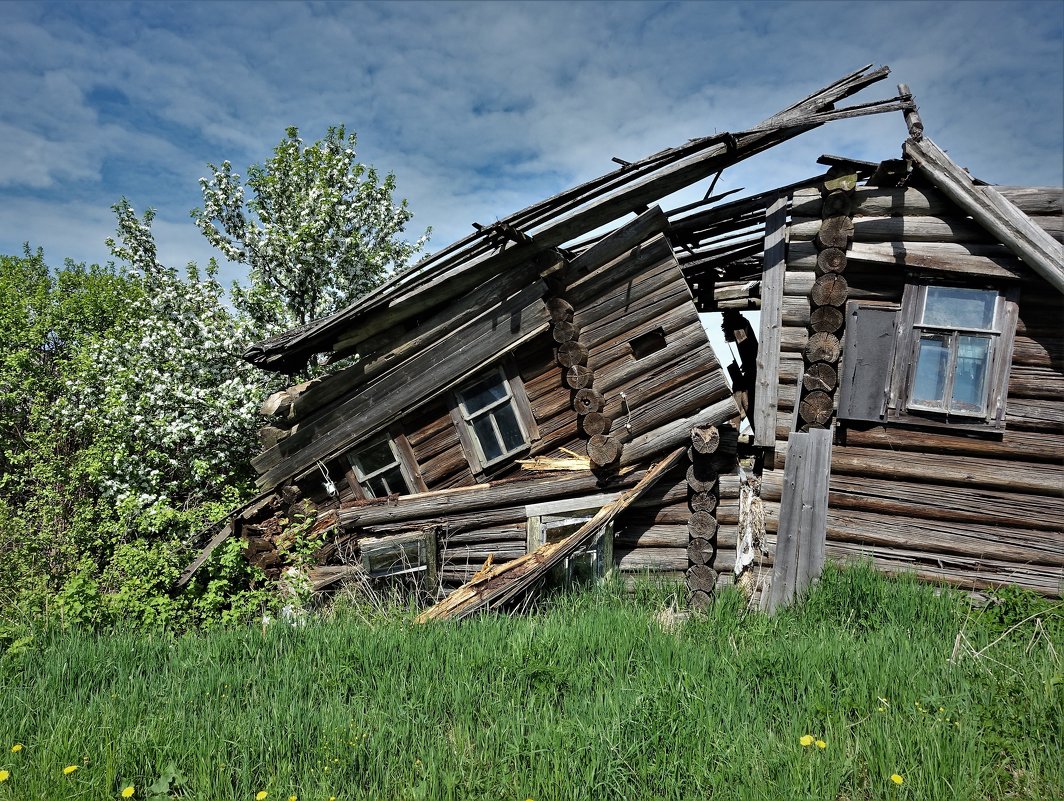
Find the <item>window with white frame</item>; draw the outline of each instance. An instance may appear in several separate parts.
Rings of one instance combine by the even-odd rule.
[[[1014,291],[994,288],[950,285],[928,281],[906,283],[901,305],[871,301],[852,301],[847,304],[844,348],[840,373],[839,419],[907,423],[978,430],[1004,428],[1010,362],[1017,315]]]
[[[1004,300],[997,291],[950,286],[924,286],[916,288],[916,312],[911,335],[911,369],[906,400],[906,409],[976,417],[986,417],[988,400],[988,385],[1002,331],[999,308]]]
[[[458,389],[453,396],[452,416],[458,429],[460,439],[474,472],[480,472],[500,464],[529,448],[535,425],[523,388],[515,373],[500,366],[487,371]]]

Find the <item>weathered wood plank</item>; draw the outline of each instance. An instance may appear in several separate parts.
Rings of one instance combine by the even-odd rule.
[[[776,547],[773,557],[774,563],[770,596],[766,605],[769,612],[793,600],[797,580],[799,540],[802,508],[802,491],[804,464],[809,454],[809,434],[793,433],[788,440],[788,457],[784,474],[784,486]]]
[[[630,222],[623,225],[573,259],[568,268],[571,279],[579,278],[596,270],[636,247],[645,243],[655,235],[663,232],[669,227],[668,219],[659,206],[655,205]]]
[[[782,312],[786,266],[786,253],[787,197],[777,197],[769,206],[766,213],[764,255],[764,269],[762,277],[762,297],[756,368],[756,386],[754,396],[754,408],[751,422],[755,435],[755,444],[764,447],[771,447],[775,440],[775,422],[777,411],[776,380],[781,342]]]

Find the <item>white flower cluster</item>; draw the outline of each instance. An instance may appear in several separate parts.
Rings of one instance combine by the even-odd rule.
[[[221,304],[222,289],[210,268],[204,277],[190,264],[185,278],[156,262],[150,212],[140,221],[126,201],[117,205],[119,242],[109,241],[114,254],[130,263],[130,274],[142,284],[143,292],[134,309],[134,326],[122,336],[97,342],[65,402],[55,410],[63,422],[93,433],[93,440],[107,450],[98,479],[106,494],[118,503],[132,499],[142,508],[161,503],[181,509],[206,499],[245,470],[253,451],[258,405],[277,380],[245,363],[238,356],[256,333]]]

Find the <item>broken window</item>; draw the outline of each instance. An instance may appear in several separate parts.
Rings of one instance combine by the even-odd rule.
[[[1005,404],[1017,306],[1008,294],[994,289],[911,283],[906,285],[901,305],[858,301],[848,303],[839,410],[840,419],[879,421],[891,420],[983,428],[1004,426]]]
[[[615,495],[603,495],[590,498],[580,498],[530,505],[525,508],[528,516],[527,533],[527,551],[531,553],[545,544],[563,540],[591,520],[601,507],[615,499]],[[556,586],[567,586],[585,583],[605,575],[613,565],[613,526],[612,521],[586,546],[572,554],[550,572],[549,583]]]
[[[359,543],[363,567],[370,578],[378,578],[425,572],[434,573],[434,534],[430,531],[361,539]]]
[[[535,424],[523,387],[512,366],[499,366],[488,371],[454,392],[452,415],[458,429],[460,440],[474,472],[478,473],[505,462],[511,457],[528,449],[535,430]]]

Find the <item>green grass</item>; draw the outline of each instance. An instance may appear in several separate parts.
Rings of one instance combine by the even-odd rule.
[[[737,595],[725,594],[708,614],[667,633],[654,619],[664,600],[647,588],[633,599],[608,586],[564,598],[527,617],[486,616],[460,624],[414,625],[411,613],[364,615],[355,607],[299,628],[281,625],[171,637],[158,633],[41,632],[28,648],[0,662],[0,765],[11,777],[0,784],[0,799],[110,799],[131,783],[138,798],[150,797],[149,785],[182,799],[252,799],[262,789],[273,799],[559,799],[983,799],[1064,797],[1064,640],[1061,607],[1013,593],[991,612],[971,612],[964,597],[906,581],[889,581],[862,568],[828,572],[806,603],[772,618],[745,612]],[[799,744],[805,733],[826,741],[826,749]],[[957,661],[949,661],[963,632]]]

